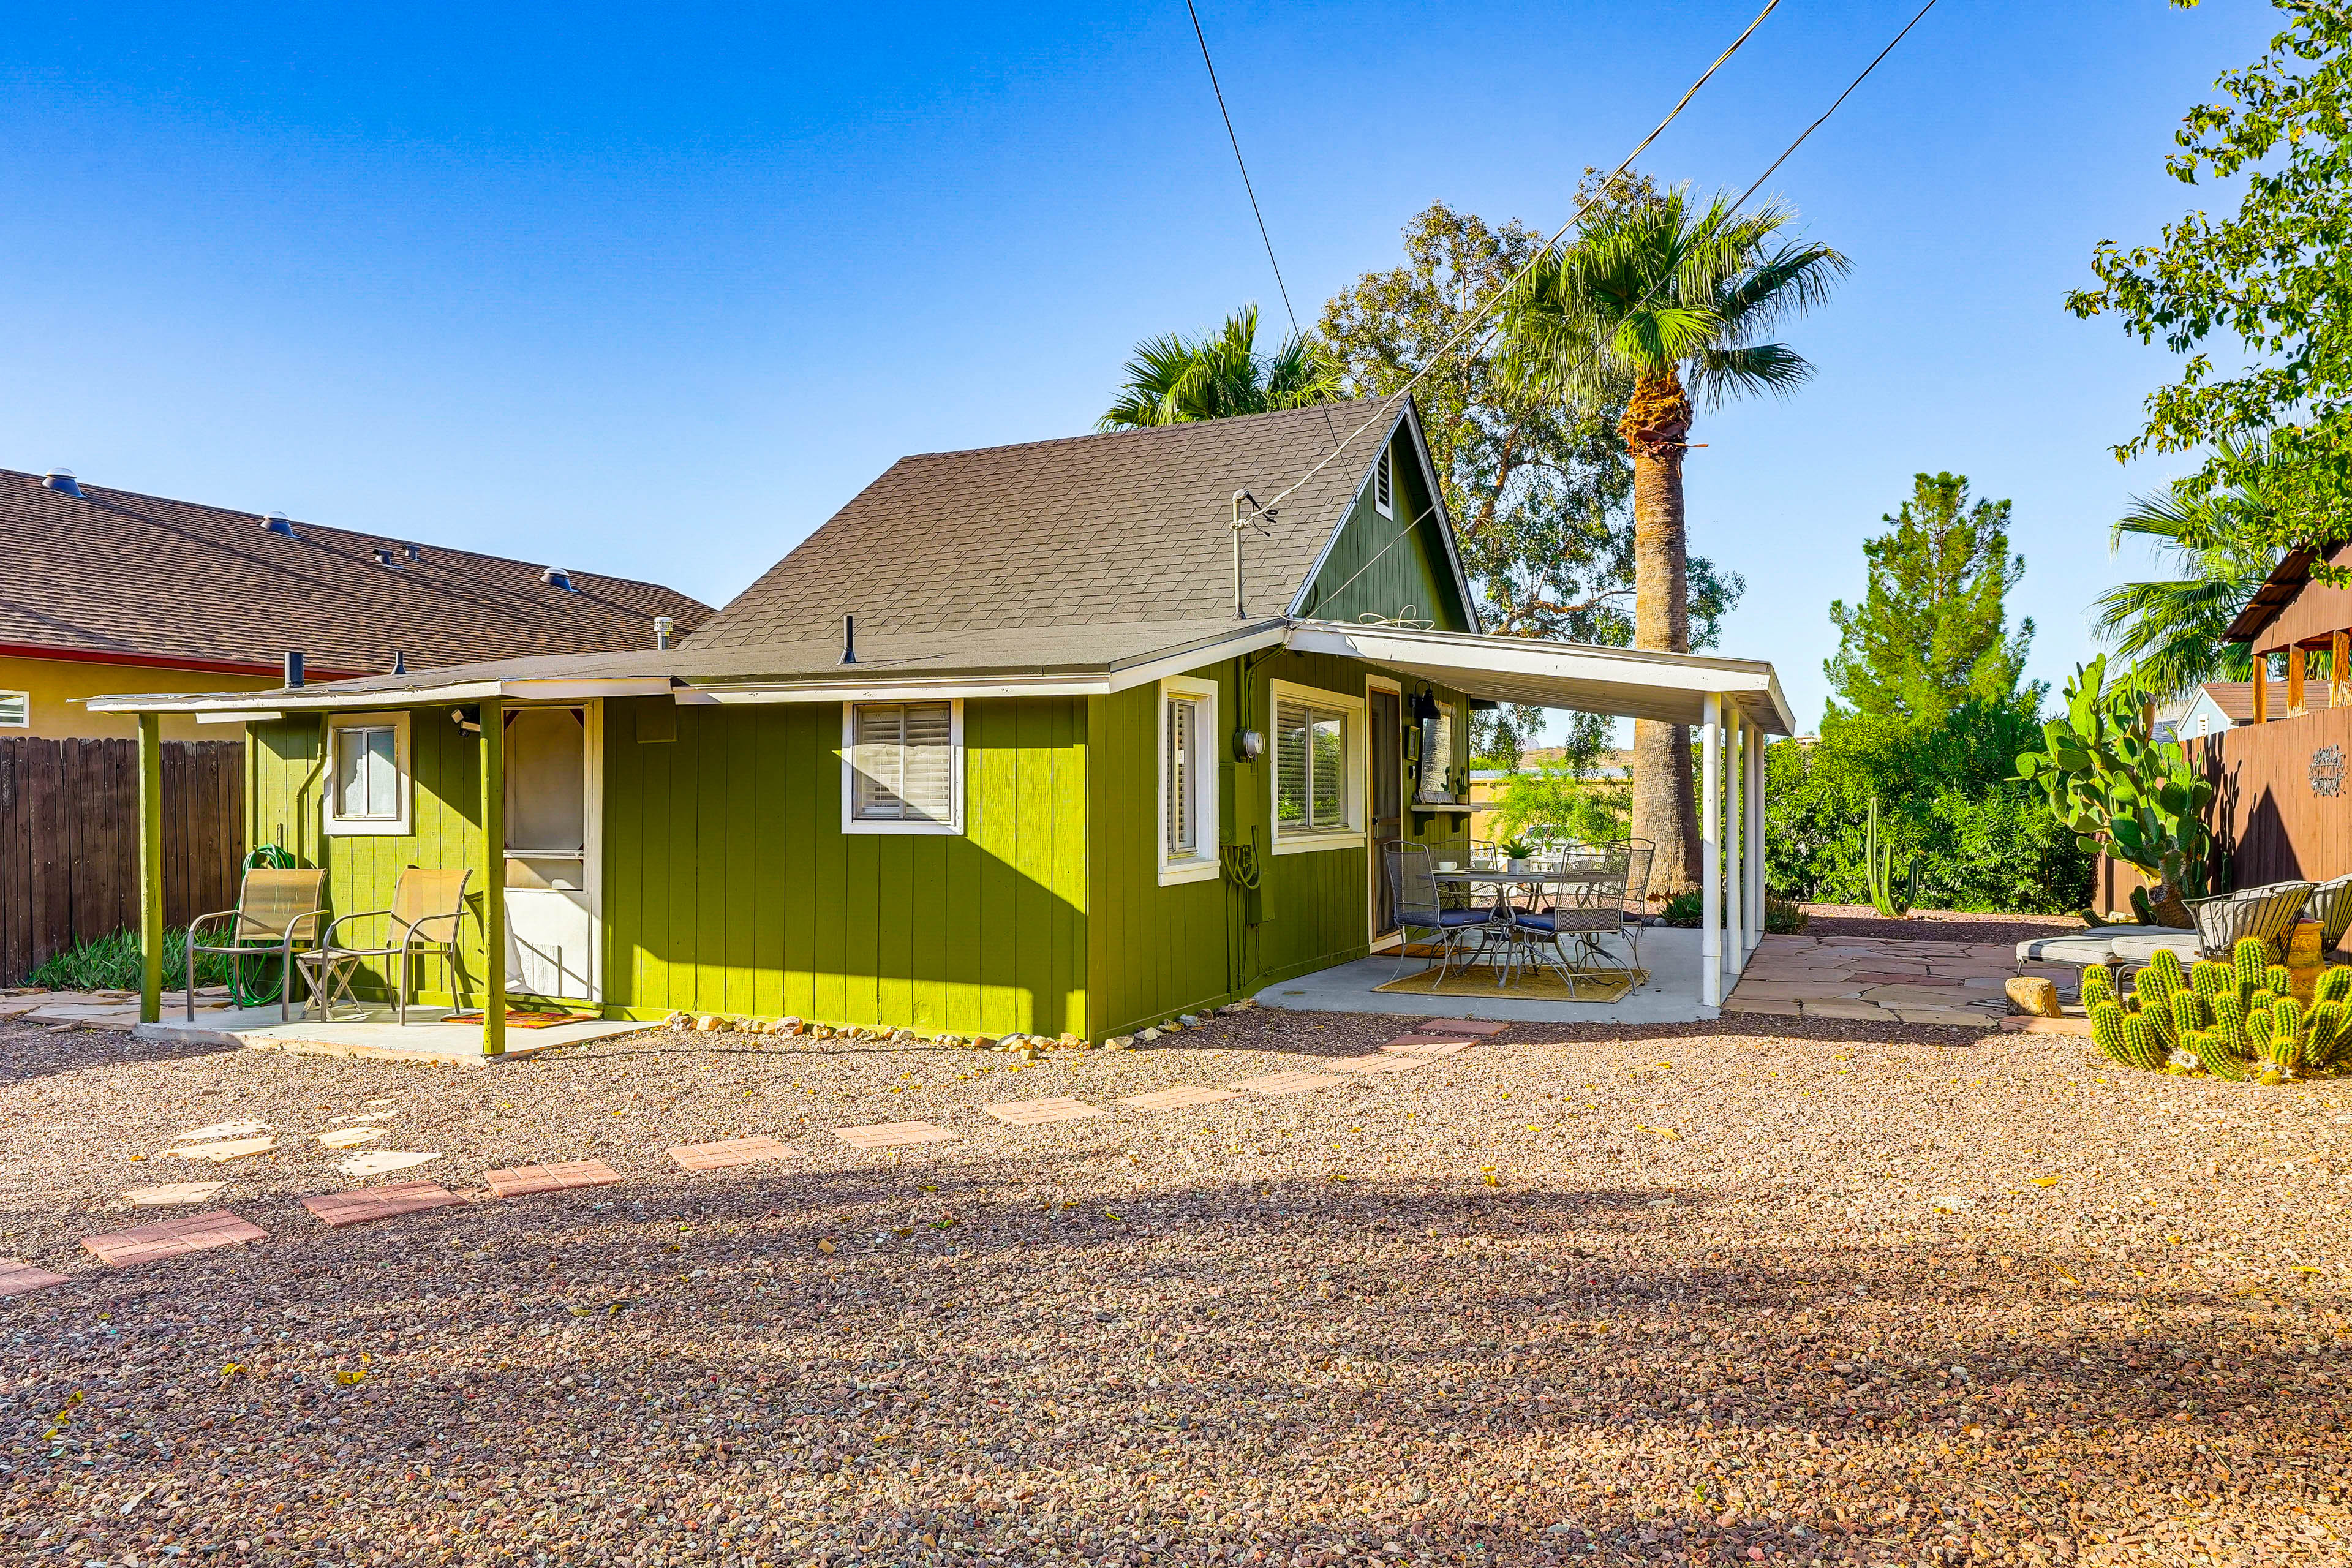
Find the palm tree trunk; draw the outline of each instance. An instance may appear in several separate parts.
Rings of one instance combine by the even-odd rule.
[[[1621,422],[1634,469],[1635,647],[1646,650],[1689,652],[1685,523],[1682,470],[1692,409],[1675,372],[1637,382]],[[1631,833],[1654,842],[1652,893],[1662,897],[1698,887],[1701,859],[1691,768],[1691,734],[1689,727],[1638,719],[1634,724]]]

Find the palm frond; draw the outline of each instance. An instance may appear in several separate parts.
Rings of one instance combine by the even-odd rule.
[[[1763,392],[1785,396],[1814,375],[1814,366],[1787,344],[1774,342],[1731,348],[1709,349],[1694,357],[1689,388],[1704,405],[1712,409],[1735,395]]]

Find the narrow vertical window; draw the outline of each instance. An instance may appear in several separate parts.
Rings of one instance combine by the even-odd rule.
[[[1187,677],[1165,680],[1160,687],[1159,738],[1159,794],[1160,872],[1162,884],[1203,879],[1217,874],[1217,763],[1210,752],[1216,731],[1215,685]]]
[[[1195,699],[1173,698],[1167,704],[1166,847],[1171,860],[1192,858],[1199,853],[1197,750],[1200,702]]]

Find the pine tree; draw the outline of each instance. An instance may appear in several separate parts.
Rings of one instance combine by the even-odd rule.
[[[1890,530],[1864,542],[1869,587],[1856,606],[1833,600],[1829,615],[1842,635],[1838,653],[1823,667],[1837,698],[1859,714],[1936,721],[1966,701],[2004,704],[2014,699],[2035,626],[2029,617],[2010,633],[2003,601],[2024,570],[2023,558],[2009,553],[2010,500],[1969,502],[1966,476],[1916,474],[1914,497],[1884,521]]]

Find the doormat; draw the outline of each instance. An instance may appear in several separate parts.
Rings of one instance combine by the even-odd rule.
[[[1649,982],[1649,971],[1615,969],[1577,972],[1573,994],[1557,970],[1518,970],[1508,985],[1502,985],[1500,973],[1488,966],[1473,966],[1447,972],[1441,985],[1435,967],[1378,985],[1375,991],[1413,994],[1534,1000],[1603,1005],[1621,1001],[1630,991]]]
[[[509,1010],[504,1016],[509,1027],[530,1029],[546,1028],[570,1023],[594,1021],[601,1016],[593,1013]],[[449,1015],[444,1021],[450,1024],[462,1025],[485,1023],[484,1015],[479,1011]]]

